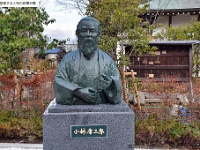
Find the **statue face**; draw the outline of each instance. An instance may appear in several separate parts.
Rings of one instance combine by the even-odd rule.
[[[78,45],[81,51],[84,55],[85,57],[89,59],[94,53],[97,49],[98,46],[99,32],[98,28],[95,22],[91,20],[84,20],[81,24],[81,26],[79,30],[78,37]]]

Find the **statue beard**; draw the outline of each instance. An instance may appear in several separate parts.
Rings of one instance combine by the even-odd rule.
[[[87,38],[83,39],[78,39],[78,46],[81,51],[86,58],[89,59],[91,58],[97,49],[98,47],[98,38],[95,39],[91,38]]]

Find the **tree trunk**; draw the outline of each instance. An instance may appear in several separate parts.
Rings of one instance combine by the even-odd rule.
[[[14,75],[14,80],[17,97],[18,105],[19,107],[21,104],[21,89],[19,85],[19,81],[18,80],[16,72]]]

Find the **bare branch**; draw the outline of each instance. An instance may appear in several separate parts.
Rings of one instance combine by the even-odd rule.
[[[69,10],[76,9],[81,16],[85,16],[85,11],[89,2],[89,0],[56,0],[56,4],[62,6],[64,6],[64,9]]]

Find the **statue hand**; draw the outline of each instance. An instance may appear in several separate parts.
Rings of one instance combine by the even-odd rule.
[[[104,74],[100,76],[99,90],[103,90],[109,87],[110,86],[112,82],[112,78],[108,76],[107,76]]]
[[[96,91],[92,88],[82,88],[84,89],[80,89],[75,92],[75,96],[78,96],[79,97],[85,101],[91,103],[96,103],[97,99],[98,99],[98,95]]]

